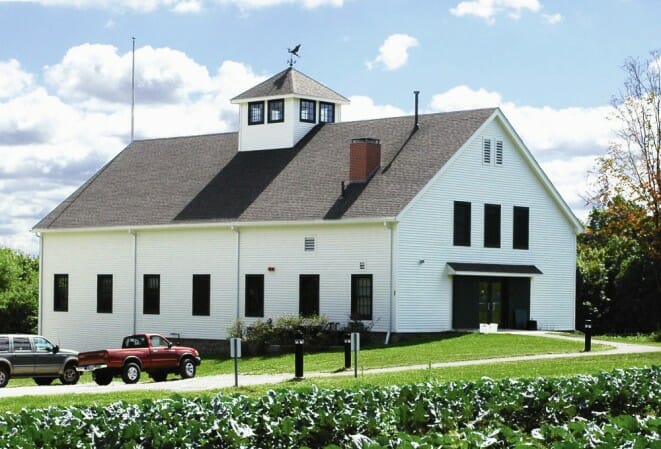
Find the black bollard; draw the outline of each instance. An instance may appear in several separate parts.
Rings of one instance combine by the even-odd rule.
[[[344,363],[345,369],[347,369],[351,367],[351,335],[349,334],[345,334],[344,339]]]
[[[303,356],[304,342],[303,334],[300,332],[298,332],[294,341],[295,345],[295,378],[302,378],[304,374]]]
[[[586,352],[590,352],[591,350],[591,341],[592,325],[591,320],[587,319],[589,320],[585,320],[584,329],[585,340],[584,351]]]

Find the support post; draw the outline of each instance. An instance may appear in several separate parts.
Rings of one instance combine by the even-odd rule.
[[[304,341],[303,334],[299,331],[294,341],[295,345],[295,377],[299,379],[303,377],[304,373],[303,359]]]
[[[344,339],[344,365],[345,369],[347,369],[351,368],[351,335],[349,334],[345,334]]]
[[[585,342],[584,348],[584,352],[590,352],[591,350],[591,345],[592,327],[592,323],[590,319],[586,319],[588,320],[585,320],[584,328]]]

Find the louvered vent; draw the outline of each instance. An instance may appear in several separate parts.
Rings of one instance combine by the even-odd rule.
[[[313,237],[306,237],[304,240],[304,250],[307,251],[315,251],[315,238]]]
[[[483,144],[483,163],[488,164],[492,163],[491,162],[491,140],[489,139],[484,139]]]
[[[503,141],[496,141],[495,163],[497,165],[502,165],[503,163]]]

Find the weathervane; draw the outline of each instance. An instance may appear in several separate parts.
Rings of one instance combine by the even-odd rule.
[[[297,44],[293,49],[287,49],[288,53],[291,55],[288,61],[289,67],[292,67],[296,62],[296,60],[294,60],[293,56],[300,57],[298,53],[299,49],[300,51],[301,44]]]

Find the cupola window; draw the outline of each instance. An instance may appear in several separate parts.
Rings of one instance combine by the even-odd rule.
[[[304,122],[315,123],[316,121],[316,117],[315,113],[316,107],[316,101],[310,100],[300,99],[300,121]]]
[[[332,103],[324,102],[320,102],[319,112],[320,118],[320,122],[325,123],[333,123],[335,120],[334,114],[335,110],[335,105]]]
[[[271,123],[284,122],[284,99],[279,99],[277,100],[272,100],[268,101],[268,122]]]
[[[258,102],[250,102],[248,109],[248,125],[263,124],[264,122],[264,101]]]

